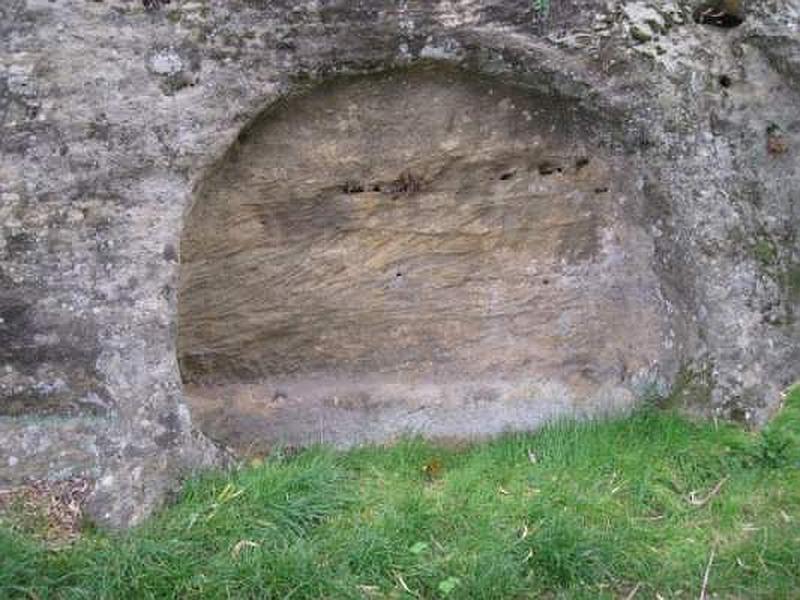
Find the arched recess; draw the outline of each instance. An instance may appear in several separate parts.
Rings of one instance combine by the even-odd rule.
[[[199,188],[182,235],[178,346],[184,388],[196,421],[207,434],[243,452],[265,452],[274,444],[349,443],[383,440],[407,431],[458,438],[533,427],[544,419],[567,412],[596,413],[631,404],[633,388],[669,357],[667,316],[652,267],[653,249],[631,165],[607,140],[605,125],[567,99],[532,93],[505,82],[440,66],[428,66],[331,81],[269,109],[249,127]]]

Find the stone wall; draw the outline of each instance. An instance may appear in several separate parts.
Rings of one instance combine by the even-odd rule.
[[[749,2],[742,25],[726,29],[692,22],[692,6],[665,2],[527,1],[215,2],[62,2],[7,0],[0,7],[0,483],[84,475],[96,482],[90,508],[99,521],[119,526],[139,521],[192,469],[226,461],[206,434],[236,441],[237,428],[213,429],[226,404],[207,390],[224,383],[244,409],[255,385],[278,405],[311,381],[310,405],[326,406],[336,385],[353,402],[395,404],[387,384],[427,406],[469,401],[474,434],[549,415],[535,407],[558,396],[568,412],[601,387],[625,406],[639,394],[681,383],[691,410],[761,424],[780,404],[780,391],[798,375],[800,128],[800,8],[797,2]],[[344,119],[343,130],[366,121],[400,141],[350,149],[334,129],[350,103],[371,117]],[[270,259],[250,280],[236,263],[205,273],[200,263],[239,239],[253,260]],[[351,289],[323,271],[292,280],[281,253],[295,252],[307,246],[315,269],[343,263]],[[451,153],[442,152],[442,118],[471,112],[486,121],[484,129],[464,125]],[[244,313],[266,315],[252,328],[226,312],[225,285],[240,282]],[[339,146],[348,164],[323,155],[308,163],[317,139]],[[278,159],[306,165],[287,180],[263,170]],[[546,306],[513,325],[492,310]],[[350,236],[323,247],[314,245],[340,226],[345,206]],[[362,319],[379,298],[399,318]],[[335,262],[349,248],[378,258],[375,263]],[[420,236],[424,226],[450,236],[446,245],[433,247]],[[331,314],[329,303],[346,304],[356,312],[307,322],[306,315]],[[463,326],[451,327],[433,317],[449,310],[466,315]],[[458,259],[434,260],[439,247],[449,256],[463,247],[474,282]],[[179,340],[184,377],[199,390],[187,404],[179,368]],[[381,439],[396,432],[392,414],[378,420]],[[487,233],[488,246],[475,246],[466,223]],[[412,102],[439,97],[445,105],[424,112]],[[388,344],[392,325],[404,328],[406,343]],[[412,107],[422,122],[402,128],[387,117],[408,120]],[[269,281],[271,292],[260,298],[246,286]],[[404,306],[427,313],[431,334]],[[430,281],[452,281],[456,293],[432,289]],[[436,413],[417,425],[440,434]],[[331,350],[316,350],[319,335],[333,336]],[[392,93],[400,75],[415,92]],[[341,427],[342,439],[367,435]],[[365,159],[376,152],[388,158],[374,165]],[[480,133],[488,129],[498,135],[495,146]],[[526,193],[540,199],[523,212]],[[210,334],[214,322],[233,336]],[[320,116],[328,98],[336,115]],[[308,123],[309,139],[294,134]],[[543,152],[525,146],[540,138]],[[269,244],[252,242],[267,230]],[[283,134],[281,151],[268,145]],[[500,304],[486,304],[492,288]],[[561,309],[569,299],[578,312]]]

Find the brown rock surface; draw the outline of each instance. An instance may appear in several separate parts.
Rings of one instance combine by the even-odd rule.
[[[604,411],[630,401],[633,383],[648,376],[654,364],[669,369],[668,319],[652,267],[654,248],[641,222],[643,196],[630,184],[629,165],[602,126],[568,100],[544,96],[489,78],[432,66],[334,82],[294,99],[253,123],[199,191],[183,232],[179,305],[179,352],[184,380],[193,384],[188,395],[205,431],[240,450],[279,441],[301,443],[325,439],[345,444],[411,430],[451,436],[531,427],[545,416],[572,410]]]

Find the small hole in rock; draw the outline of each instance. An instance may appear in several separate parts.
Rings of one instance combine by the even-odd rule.
[[[594,189],[595,194],[600,194],[608,192],[608,187],[598,187]]]
[[[364,187],[359,183],[350,181],[346,181],[342,187],[342,191],[347,194],[355,194],[364,192]]]
[[[380,192],[381,190],[381,189],[380,185],[373,185],[372,190],[374,192]]]
[[[544,162],[539,164],[538,169],[539,174],[545,176],[558,172],[558,173],[562,172],[562,168],[555,164],[551,162]]]
[[[545,277],[542,281],[543,286],[544,285],[548,285],[550,284],[550,280],[546,278]]]
[[[731,78],[727,75],[724,74],[720,76],[718,80],[721,87],[725,88],[729,88],[731,86],[732,82]]]
[[[514,177],[515,173],[515,172],[511,171],[513,172],[508,172],[503,174],[498,178],[501,180],[508,180]]]
[[[739,1],[735,0],[708,0],[696,8],[693,14],[694,21],[699,24],[706,25],[710,25],[722,28],[732,28],[741,25],[744,21],[744,14]]]
[[[390,189],[392,193],[413,194],[422,190],[422,180],[417,176],[410,172],[404,172],[391,184]]]
[[[396,272],[395,277],[398,278],[402,278],[403,276],[404,275],[400,272]]]
[[[580,171],[580,170],[588,165],[590,161],[590,159],[586,157],[581,157],[576,160],[575,165],[576,170]]]

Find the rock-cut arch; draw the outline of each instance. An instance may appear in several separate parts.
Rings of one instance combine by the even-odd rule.
[[[203,431],[241,451],[261,451],[276,443],[301,444],[320,441],[348,444],[414,431],[436,436],[473,436],[532,426],[553,415],[576,411],[593,413],[631,404],[634,390],[670,358],[667,317],[652,267],[653,247],[642,213],[636,175],[622,152],[607,142],[603,124],[566,99],[533,93],[500,81],[450,69],[430,67],[332,81],[275,106],[250,125],[199,188],[182,236],[178,347],[187,399]]]

